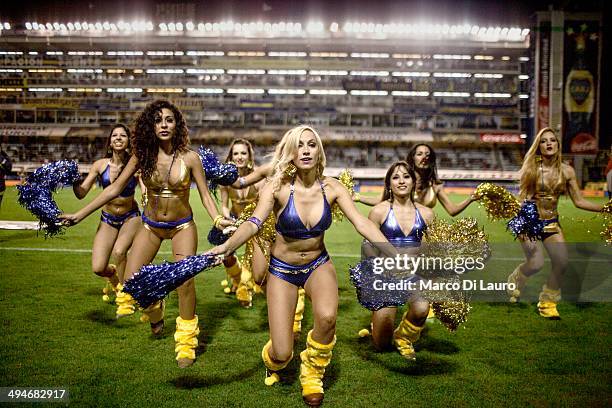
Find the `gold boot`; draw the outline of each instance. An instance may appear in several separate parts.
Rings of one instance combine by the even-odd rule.
[[[161,336],[164,326],[164,317],[165,303],[163,299],[154,303],[147,308],[143,309],[143,313],[144,319],[141,318],[141,321],[149,321],[150,323],[151,331],[153,336]]]
[[[405,358],[412,361],[416,360],[416,353],[413,344],[419,339],[423,326],[416,326],[408,320],[407,316],[408,312],[405,312],[400,323],[394,332],[393,337],[393,343],[396,347],[401,355]]]
[[[115,302],[117,306],[116,317],[117,319],[129,316],[135,313],[135,306],[136,302],[129,293],[123,292],[123,285],[119,284],[117,287],[117,292]]]
[[[247,268],[243,266],[240,276],[240,281],[237,288],[236,293],[236,297],[242,307],[249,308],[252,306],[252,301],[254,281],[252,275],[251,271]]]
[[[106,278],[107,281],[105,286],[102,291],[103,293],[102,300],[107,303],[112,303],[113,299],[112,296],[116,296],[118,288],[113,282],[119,282],[118,276],[116,270],[116,266],[113,264],[108,264],[108,265],[102,276]]]
[[[510,302],[515,304],[519,300],[521,292],[525,285],[528,277],[523,274],[520,269],[521,265],[519,265],[508,277],[507,282],[510,286],[511,283],[514,287],[514,289],[507,289],[507,292],[510,297]]]
[[[296,307],[294,317],[293,329],[294,339],[297,339],[301,333],[303,316],[305,307],[305,297],[306,293],[304,288],[298,288],[298,294]]]
[[[293,357],[293,353],[287,361],[283,362],[279,362],[271,358],[269,354],[270,349],[273,341],[269,340],[264,346],[262,350],[262,359],[266,368],[266,377],[264,381],[265,385],[271,386],[280,381],[280,377],[278,372],[285,368],[289,363]]]
[[[184,320],[179,316],[176,320],[176,330],[174,337],[176,343],[175,348],[177,364],[181,368],[192,366],[196,358],[195,351],[198,345],[198,336],[200,332],[198,325],[198,317],[196,314],[192,320]]]
[[[236,257],[236,262],[232,265],[228,267],[225,267],[227,275],[227,280],[224,280],[221,282],[222,286],[225,286],[224,291],[226,293],[232,293],[236,292],[241,280],[242,267],[239,260]]]
[[[322,380],[325,372],[325,368],[329,365],[332,355],[332,351],[336,341],[336,337],[328,344],[320,344],[312,339],[312,329],[307,335],[306,349],[300,353],[301,360],[300,373],[300,381],[302,388],[302,394],[304,402],[310,406],[320,406],[323,400],[324,392]]]
[[[546,284],[543,285],[541,293],[539,295],[539,301],[537,305],[540,316],[547,318],[551,320],[560,320],[560,315],[557,309],[557,305],[561,298],[561,290],[559,289],[555,290],[548,288]]]

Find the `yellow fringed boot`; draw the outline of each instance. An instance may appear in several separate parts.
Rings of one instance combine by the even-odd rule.
[[[123,286],[124,285],[120,284],[117,286],[117,290],[115,302],[117,306],[116,317],[117,319],[129,316],[135,313],[135,306],[136,302],[129,293],[123,292]]]
[[[520,265],[508,276],[507,283],[514,286],[514,289],[507,289],[507,292],[510,297],[510,302],[515,304],[519,300],[521,292],[525,285],[528,277],[521,273]]]
[[[239,286],[241,280],[242,266],[239,260],[236,257],[236,262],[232,265],[228,267],[225,267],[228,279],[221,282],[221,285],[225,287],[223,291],[227,294],[236,292],[236,291]]]
[[[548,288],[546,284],[543,285],[541,293],[539,295],[539,301],[537,305],[540,316],[547,318],[551,320],[560,320],[560,315],[557,309],[557,305],[561,298],[561,290],[559,289],[555,290]]]
[[[246,267],[242,266],[239,283],[236,292],[236,297],[242,307],[249,308],[252,306],[252,299],[254,282],[251,271]]]
[[[147,316],[143,320],[141,317],[141,321],[149,321],[150,323],[151,331],[154,336],[161,336],[164,326],[164,317],[165,303],[163,299],[154,303],[148,307],[143,310],[143,316]]]
[[[192,366],[196,358],[195,351],[198,345],[198,336],[200,332],[198,325],[198,317],[196,314],[192,320],[184,320],[179,316],[176,320],[176,330],[174,337],[176,343],[175,348],[177,364],[181,368]]]
[[[270,358],[269,351],[272,346],[272,342],[273,341],[269,340],[264,346],[262,350],[262,359],[266,368],[266,377],[264,381],[265,385],[270,386],[275,384],[280,381],[280,377],[278,372],[285,368],[289,363],[293,357],[293,353],[287,361],[283,362],[279,362]]]
[[[300,332],[301,334],[303,316],[305,307],[305,297],[306,293],[304,288],[298,288],[298,294],[297,301],[294,318],[293,329],[294,337],[299,337]]]
[[[320,406],[323,400],[324,392],[322,380],[325,372],[325,368],[329,365],[332,357],[332,351],[336,341],[336,337],[328,344],[320,344],[312,339],[312,329],[307,335],[306,349],[300,353],[301,360],[300,373],[300,381],[302,388],[302,394],[304,402],[310,406]]]
[[[105,286],[102,291],[103,293],[102,300],[107,303],[113,302],[111,296],[114,295],[115,297],[118,290],[119,281],[118,276],[116,270],[116,266],[113,264],[109,264],[102,275],[98,275],[104,277],[105,277],[107,281]]]
[[[409,360],[416,360],[416,354],[413,345],[419,338],[420,334],[423,329],[423,326],[419,327],[410,322],[407,317],[407,312],[405,312],[400,323],[394,332],[393,337],[393,343],[403,357]]]

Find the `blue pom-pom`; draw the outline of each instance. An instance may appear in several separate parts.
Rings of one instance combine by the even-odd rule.
[[[139,272],[130,279],[125,282],[123,291],[130,294],[138,303],[140,307],[145,308],[158,301],[166,297],[168,294],[199,273],[218,264],[218,258],[216,255],[205,254],[190,256],[175,263],[165,262],[158,265],[152,264],[146,265],[140,268]]]
[[[382,282],[393,283],[399,288],[400,281],[409,282],[418,282],[421,278],[417,275],[412,275],[407,278],[395,278],[374,273],[374,258],[370,257],[363,260],[353,267],[349,269],[351,283],[355,286],[357,293],[358,300],[362,306],[372,311],[375,311],[385,307],[396,307],[405,304],[413,293],[411,290],[380,290],[380,285],[375,285],[376,279]]]
[[[238,169],[234,163],[221,163],[211,149],[200,146],[199,153],[204,171],[209,184],[209,190],[215,190],[218,185],[228,186],[234,183],[239,178]]]
[[[41,167],[28,177],[25,184],[17,187],[18,191],[18,202],[39,220],[41,228],[47,237],[56,235],[63,232],[64,227],[57,217],[61,212],[51,195],[58,189],[66,185],[70,185],[80,179],[80,175],[78,171],[78,166],[75,161],[61,160],[47,164]]]
[[[229,239],[230,235],[226,234],[225,234],[220,230],[213,226],[209,232],[207,238],[209,243],[216,246],[224,243]]]
[[[525,201],[522,205],[520,210],[516,217],[512,218],[507,225],[507,229],[511,231],[516,238],[522,235],[531,240],[542,239],[543,234],[544,222],[540,220],[538,210],[534,201]]]

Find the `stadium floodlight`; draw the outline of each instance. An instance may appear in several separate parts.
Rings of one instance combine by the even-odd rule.
[[[149,22],[146,22],[145,27],[146,31],[153,31],[153,29],[154,27],[152,22],[151,21],[147,21]]]
[[[503,61],[508,61],[512,58],[509,56],[502,56],[501,59]]]
[[[28,91],[33,92],[61,92],[64,90],[61,88],[51,88],[42,87],[38,88],[28,88]]]
[[[524,57],[519,57],[519,61],[523,62],[527,62],[531,59],[528,57],[522,56]]]
[[[344,58],[348,56],[348,53],[342,52],[313,52],[309,53],[310,57],[329,58]]]
[[[303,89],[268,89],[268,93],[272,95],[303,95],[307,92]]]
[[[522,139],[526,139],[527,138],[527,134],[523,133],[524,134],[520,134],[520,138]]]
[[[329,76],[344,76],[348,75],[348,71],[344,70],[310,70],[308,75]]]
[[[174,31],[176,30],[176,26],[174,22],[170,22],[168,25],[168,30],[170,31]]]
[[[488,55],[474,55],[474,60],[494,60],[494,56]]]
[[[102,29],[103,28],[101,23],[100,22],[96,22],[95,25],[96,30],[101,31]]]
[[[21,88],[0,88],[0,92],[21,92],[24,90]]]
[[[474,93],[474,97],[479,98],[510,98],[513,96],[509,93]]]
[[[187,51],[187,55],[190,56],[223,56],[226,54],[222,51]]]
[[[312,89],[308,91],[310,92],[309,93],[313,95],[346,95],[348,91],[341,89]]]
[[[451,60],[470,60],[472,57],[469,55],[446,54],[445,54],[434,54],[432,59]]]
[[[29,50],[28,55],[38,55],[38,52],[36,51],[30,51]]]
[[[307,23],[306,30],[309,34],[319,34],[323,32],[324,30],[324,26],[322,22],[318,21],[312,21]]]
[[[166,68],[162,69],[147,69],[146,72],[148,74],[180,74],[184,73],[184,69],[173,69]]]
[[[181,22],[177,22],[179,23],[176,23],[176,30],[179,31],[183,31],[183,24]]]
[[[445,78],[469,78],[473,75],[471,73],[467,73],[447,72],[434,72],[433,75],[434,77]]]
[[[38,30],[39,29],[39,25],[38,22],[34,22],[32,25],[32,27],[34,30]]]
[[[212,24],[208,22],[208,23],[205,24],[205,30],[208,31],[212,31],[213,27],[213,25]]]
[[[229,56],[248,57],[261,57],[265,56],[265,52],[255,51],[230,51],[226,54]]]
[[[261,75],[265,74],[265,70],[261,69],[228,69],[226,74],[237,75]]]
[[[390,55],[387,53],[370,53],[354,52],[356,53],[351,53],[350,57],[359,58],[378,58],[380,59],[385,58],[389,58]]]
[[[187,31],[193,31],[195,27],[193,22],[190,21],[186,23],[185,27]]]
[[[521,80],[527,80],[529,79],[529,75],[521,74],[522,75],[518,75],[518,79]]]
[[[258,88],[231,88],[227,89],[227,94],[263,94],[265,93],[264,89]]]
[[[394,71],[396,72],[392,72],[392,76],[405,77],[430,77],[431,74],[428,72],[419,72],[399,71]]]
[[[498,79],[503,78],[503,74],[499,74],[497,73],[493,74],[489,73],[475,73],[474,76],[476,78],[494,79]]]
[[[32,28],[32,24],[30,22],[26,22],[25,25],[27,30],[31,30]]]
[[[529,95],[527,94],[520,94],[519,97],[521,99],[528,99],[529,97]]]
[[[387,96],[388,92],[387,91],[377,90],[352,90],[351,89],[350,94],[356,96]]]
[[[107,69],[106,72],[110,74],[116,74],[125,73],[125,70],[123,69]],[[142,71],[141,69],[140,71]]]
[[[68,30],[73,31],[74,31],[75,26],[74,25],[72,22],[69,22],[67,25]]]
[[[107,92],[112,93],[142,93],[142,88],[107,88]]]
[[[330,25],[329,31],[333,33],[334,33],[338,32],[339,28],[339,26],[337,22],[332,22]]]
[[[94,92],[99,93],[103,91],[103,89],[101,88],[68,88],[68,92],[75,92],[88,93],[92,93]]]
[[[272,69],[267,71],[267,74],[274,75],[306,75],[308,71],[301,69],[282,69],[280,70],[276,69]]]
[[[0,73],[21,73],[24,71],[21,69],[6,69],[2,68],[1,70],[0,68]]]
[[[392,96],[413,96],[426,97],[430,95],[431,94],[427,91],[392,91]]]
[[[113,31],[118,31],[117,28],[116,24],[115,23],[111,23],[110,26],[110,30]]]
[[[47,29],[47,30],[52,31],[53,29],[53,25],[50,23],[46,23],[46,25],[45,25]]]
[[[37,69],[28,69],[28,72],[31,73],[60,73],[64,71],[61,69],[42,68],[41,68]]]
[[[350,75],[353,76],[378,76],[380,77],[385,76],[389,76],[389,72],[387,71],[350,71]]]
[[[268,56],[273,57],[306,57],[307,53],[306,52],[296,51],[290,51],[286,52],[282,51],[270,51],[272,52],[268,52]]]
[[[165,24],[167,23],[160,23],[158,26],[161,31],[167,31],[168,29],[167,25]]]
[[[83,30],[89,30],[89,24],[86,22],[82,22],[84,23],[81,23]]]
[[[223,93],[223,89],[217,88],[187,88],[186,92],[188,93],[199,94],[221,94]]]
[[[55,29],[57,31],[61,30],[60,29],[60,24],[57,22],[56,22],[52,24],[53,29]]]
[[[74,25],[76,30],[80,31],[81,29],[81,23],[79,22],[75,22]]]
[[[11,26],[9,22],[4,22],[3,26],[5,30],[10,30],[11,28]]]
[[[530,29],[526,28],[523,28],[521,32],[521,36],[525,37],[526,36],[530,33]]]
[[[466,92],[435,92],[434,91],[433,96],[438,97],[470,97],[470,93]]]
[[[0,51],[0,55],[23,55],[23,52],[17,51]]]
[[[103,29],[107,31],[110,30],[110,23],[107,21],[105,21],[102,25]]]

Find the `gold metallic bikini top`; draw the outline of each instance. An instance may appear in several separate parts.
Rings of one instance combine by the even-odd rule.
[[[556,181],[554,186],[544,183],[542,167],[537,168],[537,175],[536,190],[532,200],[535,200],[539,215],[542,220],[549,220],[558,217],[557,207],[559,198],[565,191],[565,181],[562,170],[559,174],[560,180]]]
[[[169,176],[160,174],[157,168],[153,173],[151,177],[142,181],[144,183],[147,189],[147,197],[175,198],[188,197],[190,192],[191,180],[190,173],[182,158],[178,157],[175,161],[176,164],[174,166],[178,165],[179,171],[179,176],[177,180],[173,180],[172,175]]]
[[[420,204],[430,208],[434,208],[437,202],[437,195],[435,191],[433,186],[429,186],[425,191],[425,193],[420,196],[415,190],[413,197],[414,201]]]
[[[240,190],[232,188],[228,188],[228,198],[232,201],[232,205],[245,206],[251,203],[256,201],[258,197],[258,193],[257,189],[252,186],[249,186],[244,189]],[[239,196],[238,191],[243,191],[246,190],[247,192],[246,196],[243,197]]]

